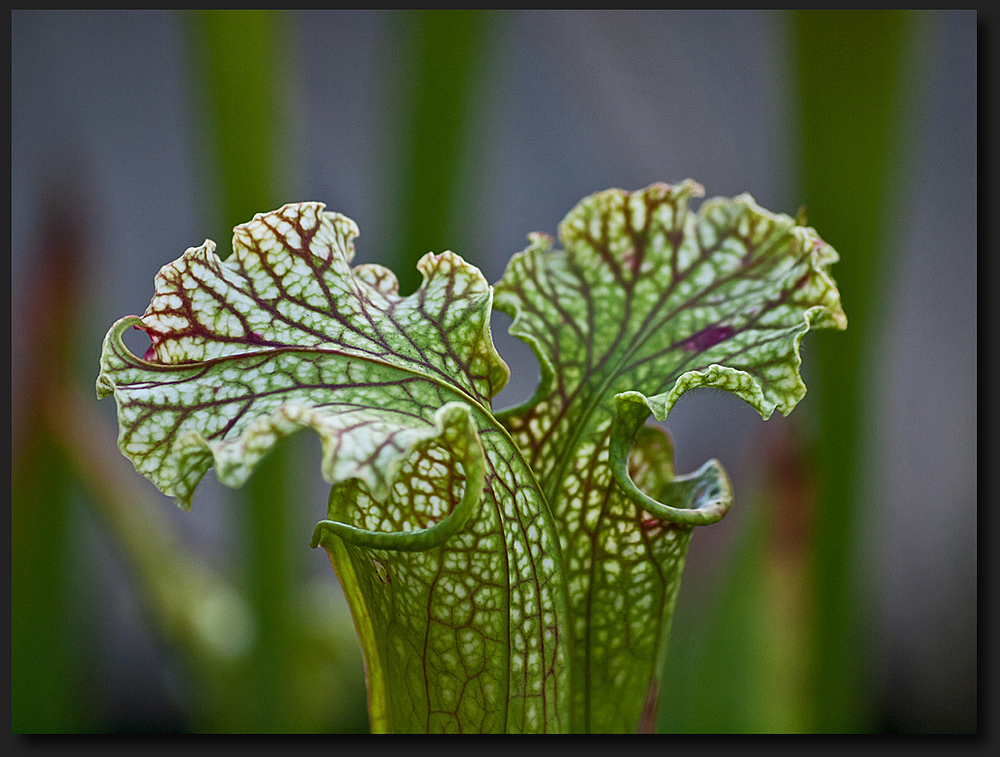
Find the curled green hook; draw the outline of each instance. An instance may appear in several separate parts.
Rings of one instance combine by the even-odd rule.
[[[463,466],[465,473],[465,489],[460,500],[449,514],[428,528],[396,532],[378,532],[360,528],[335,520],[322,520],[316,526],[311,542],[313,548],[322,545],[329,550],[331,546],[329,539],[336,537],[354,546],[405,552],[424,551],[440,546],[463,528],[475,511],[480,500],[485,482],[485,455],[472,418],[467,409],[457,402],[441,408],[436,415],[436,425],[440,437]],[[340,491],[340,487],[334,486],[330,494],[331,505]]]
[[[710,460],[693,473],[674,477],[666,490],[667,503],[659,502],[638,489],[628,472],[629,456],[637,433],[651,412],[644,396],[636,392],[627,392],[616,396],[616,416],[612,426],[609,461],[615,481],[634,504],[659,519],[685,526],[709,525],[720,521],[731,507],[733,500],[732,489],[727,475],[718,460]]]

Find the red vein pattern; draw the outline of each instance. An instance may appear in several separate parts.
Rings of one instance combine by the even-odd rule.
[[[393,273],[377,265],[351,267],[357,228],[351,220],[306,202],[261,215],[234,230],[234,255],[223,263],[209,241],[159,271],[153,300],[143,316],[120,319],[106,336],[97,386],[100,397],[114,394],[118,407],[121,451],[161,490],[188,508],[198,481],[213,464],[219,481],[239,487],[282,436],[311,427],[322,440],[322,473],[332,486],[329,509],[314,538],[327,549],[351,603],[366,654],[373,730],[535,732],[568,729],[568,612],[554,528],[536,480],[505,430],[492,418],[489,401],[507,381],[508,369],[494,349],[488,328],[493,291],[479,271],[453,253],[429,254],[418,263],[425,280],[415,294],[401,298]],[[133,325],[146,331],[153,342],[145,360],[133,356],[120,340],[122,332]]]
[[[693,386],[713,385],[737,393],[767,417],[777,408],[787,414],[806,392],[798,373],[800,339],[810,328],[847,326],[829,267],[838,257],[813,231],[758,207],[749,196],[705,202],[696,214],[687,206],[702,188],[689,181],[675,187],[659,184],[632,194],[613,189],[584,199],[560,225],[561,252],[546,235],[532,234],[529,249],[513,258],[496,291],[497,305],[515,318],[510,331],[530,343],[542,364],[542,381],[530,402],[494,417],[490,402],[510,375],[488,332],[494,293],[479,271],[451,252],[427,255],[417,264],[425,279],[415,294],[401,298],[394,274],[378,265],[352,266],[357,226],[315,202],[289,205],[235,228],[233,257],[223,263],[208,240],[159,272],[148,311],[119,320],[104,338],[98,396],[115,395],[120,423],[119,448],[161,490],[188,508],[198,482],[212,465],[221,483],[239,487],[282,436],[310,427],[322,440],[321,472],[332,487],[327,515],[313,536],[326,549],[347,593],[365,652],[372,728],[377,731],[466,732],[627,731],[651,720],[660,665],[693,521],[675,517],[731,498],[724,472],[714,461],[691,475],[675,476],[670,441],[663,432],[641,427],[649,413],[663,421],[679,395]],[[129,326],[145,330],[153,342],[143,360],[129,353],[120,337]]]
[[[499,415],[537,474],[555,517],[567,571],[574,635],[574,730],[632,730],[638,722],[662,652],[690,530],[652,517],[630,501],[615,483],[607,461],[618,393],[634,392],[657,419],[663,420],[682,392],[695,386],[713,385],[741,395],[766,418],[777,408],[787,414],[806,392],[798,372],[800,339],[812,327],[847,327],[836,287],[827,269],[838,257],[812,230],[759,208],[749,196],[706,201],[696,214],[689,209],[690,200],[703,190],[691,180],[678,185],[655,184],[635,194],[613,189],[582,200],[560,225],[561,251],[547,235],[531,234],[529,248],[513,258],[496,289],[496,306],[514,318],[510,331],[531,345],[542,366],[542,380],[530,402]],[[651,491],[670,489],[673,463],[664,462],[659,473],[645,472],[645,486]],[[626,693],[609,709],[605,693],[610,685]],[[638,442],[632,455],[649,457]],[[718,467],[703,470],[705,477],[717,476]]]

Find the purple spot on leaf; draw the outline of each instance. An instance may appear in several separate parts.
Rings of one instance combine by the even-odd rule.
[[[735,331],[731,326],[725,325],[711,325],[696,334],[684,343],[684,348],[690,351],[702,352],[733,336]]]

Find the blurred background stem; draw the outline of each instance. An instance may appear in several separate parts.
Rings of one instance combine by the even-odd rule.
[[[280,11],[230,11],[210,10],[189,12],[190,51],[194,80],[203,88],[196,94],[204,107],[203,138],[209,159],[205,179],[214,188],[217,214],[211,227],[221,226],[217,253],[224,259],[231,253],[232,228],[282,204],[283,174],[278,141],[287,130],[281,115],[286,111],[280,93],[286,27]],[[288,445],[281,445],[264,460],[246,486],[237,495],[246,505],[246,519],[236,551],[245,564],[245,589],[256,622],[257,636],[240,695],[217,726],[224,730],[240,732],[281,732],[290,721],[286,710],[294,699],[286,689],[291,661],[288,619],[295,563],[288,549],[288,515],[296,490]]]
[[[899,158],[907,148],[902,98],[913,18],[901,11],[797,11],[788,15],[792,123],[799,125],[799,185],[793,194],[804,204],[807,219],[842,256],[833,269],[849,324],[846,332],[808,334],[803,345],[807,397],[789,420],[771,419],[752,463],[760,472],[760,488],[736,503],[750,511],[715,585],[687,584],[682,590],[667,657],[659,726],[668,732],[863,732],[877,728],[872,674],[871,576],[864,549],[864,477],[872,476],[867,405],[874,389],[872,370],[865,369],[879,338],[880,288],[892,259],[885,247],[900,219],[896,206]]]
[[[79,622],[79,604],[73,601],[78,562],[72,521],[73,475],[61,447],[45,420],[44,409],[51,386],[68,381],[75,361],[76,331],[77,278],[80,255],[81,210],[75,186],[50,193],[44,215],[47,221],[29,297],[32,309],[25,322],[33,349],[20,369],[25,373],[24,385],[30,388],[12,414],[12,583],[12,731],[23,733],[65,733],[87,728],[88,702],[82,695],[86,684],[73,630]]]
[[[397,207],[393,248],[386,263],[397,273],[401,293],[411,293],[422,280],[415,263],[426,253],[453,250],[476,265],[475,249],[462,249],[456,240],[464,224],[454,217],[459,193],[471,168],[463,163],[462,145],[469,138],[478,96],[475,75],[481,65],[490,28],[498,19],[496,12],[461,10],[413,10],[393,13],[391,17],[402,45],[398,71],[389,74],[398,86],[409,91],[400,101],[407,110],[398,114],[401,124],[398,134],[401,141],[398,158],[389,169],[388,185],[395,187]]]
[[[883,283],[895,258],[886,247],[903,221],[898,210],[900,153],[907,147],[901,122],[904,66],[914,19],[905,11],[796,11],[792,17],[792,36],[801,137],[800,192],[811,226],[815,226],[842,257],[833,268],[850,325],[845,333],[815,335],[809,348],[812,367],[809,404],[815,418],[812,454],[818,469],[818,496],[811,529],[808,574],[812,604],[813,633],[809,682],[810,701],[809,730],[815,732],[852,732],[871,729],[872,679],[865,653],[872,648],[866,623],[869,582],[860,545],[864,518],[863,481],[871,472],[871,451],[864,441],[871,435],[865,403],[874,388],[871,361],[880,331],[876,322],[884,313]]]

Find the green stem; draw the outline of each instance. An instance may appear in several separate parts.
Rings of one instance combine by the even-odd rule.
[[[228,238],[234,225],[251,220],[256,213],[281,206],[278,150],[283,108],[278,96],[284,17],[278,11],[197,11],[190,15],[193,42],[191,54],[198,66],[209,132],[205,135],[217,167],[217,207]],[[286,545],[291,494],[287,485],[289,463],[287,446],[274,451],[262,464],[243,492],[249,510],[245,544],[239,548],[247,567],[248,597],[257,622],[258,636],[241,699],[233,701],[221,728],[245,731],[279,731],[288,720],[284,709],[289,701],[287,668],[291,653],[287,615],[293,582],[292,565]],[[223,257],[228,253],[229,244],[220,243],[218,250]]]
[[[886,228],[896,210],[890,190],[899,177],[894,169],[900,135],[897,112],[910,18],[902,11],[800,11],[792,15],[795,63],[801,118],[803,196],[810,225],[823,230],[823,237],[842,254],[835,272],[851,327],[831,340],[822,335],[814,339],[812,358],[817,369],[816,394],[811,403],[817,414],[816,455],[820,469],[819,497],[813,529],[810,581],[814,607],[814,643],[811,682],[814,731],[826,732],[853,731],[866,727],[864,712],[871,696],[863,650],[868,647],[863,635],[857,523],[862,512],[858,486],[864,471],[864,418],[861,401],[869,374],[864,363],[870,339],[876,334],[877,287],[886,269]]]
[[[68,578],[71,574],[70,532],[65,528],[53,528],[53,524],[65,524],[69,519],[70,477],[64,459],[44,425],[39,425],[25,438],[18,439],[18,456],[13,469],[11,536],[12,557],[11,694],[11,727],[13,733],[60,733],[77,731],[81,720],[79,668],[71,647],[72,638],[69,629],[73,615]]]
[[[92,711],[92,698],[84,697],[84,675],[93,671],[75,647],[81,605],[73,600],[72,575],[81,568],[72,527],[74,479],[68,460],[46,420],[52,388],[62,382],[69,382],[78,342],[78,275],[86,228],[76,210],[80,200],[75,186],[58,187],[42,214],[44,235],[36,255],[35,277],[26,300],[33,309],[21,323],[31,349],[20,364],[26,375],[22,390],[15,393],[15,415],[12,420],[11,587],[12,732],[19,733],[52,733],[80,731]]]
[[[390,265],[398,274],[401,293],[412,292],[419,284],[420,278],[415,266],[417,260],[428,251],[438,252],[455,248],[452,217],[462,176],[461,146],[468,133],[476,93],[472,76],[482,52],[486,29],[492,18],[491,12],[460,10],[418,10],[401,13],[405,31],[403,43],[410,52],[401,62],[398,81],[405,82],[410,91],[409,110],[403,120],[405,126],[399,137],[404,146],[400,159],[392,165],[392,182],[398,187],[400,207],[396,254]]]

